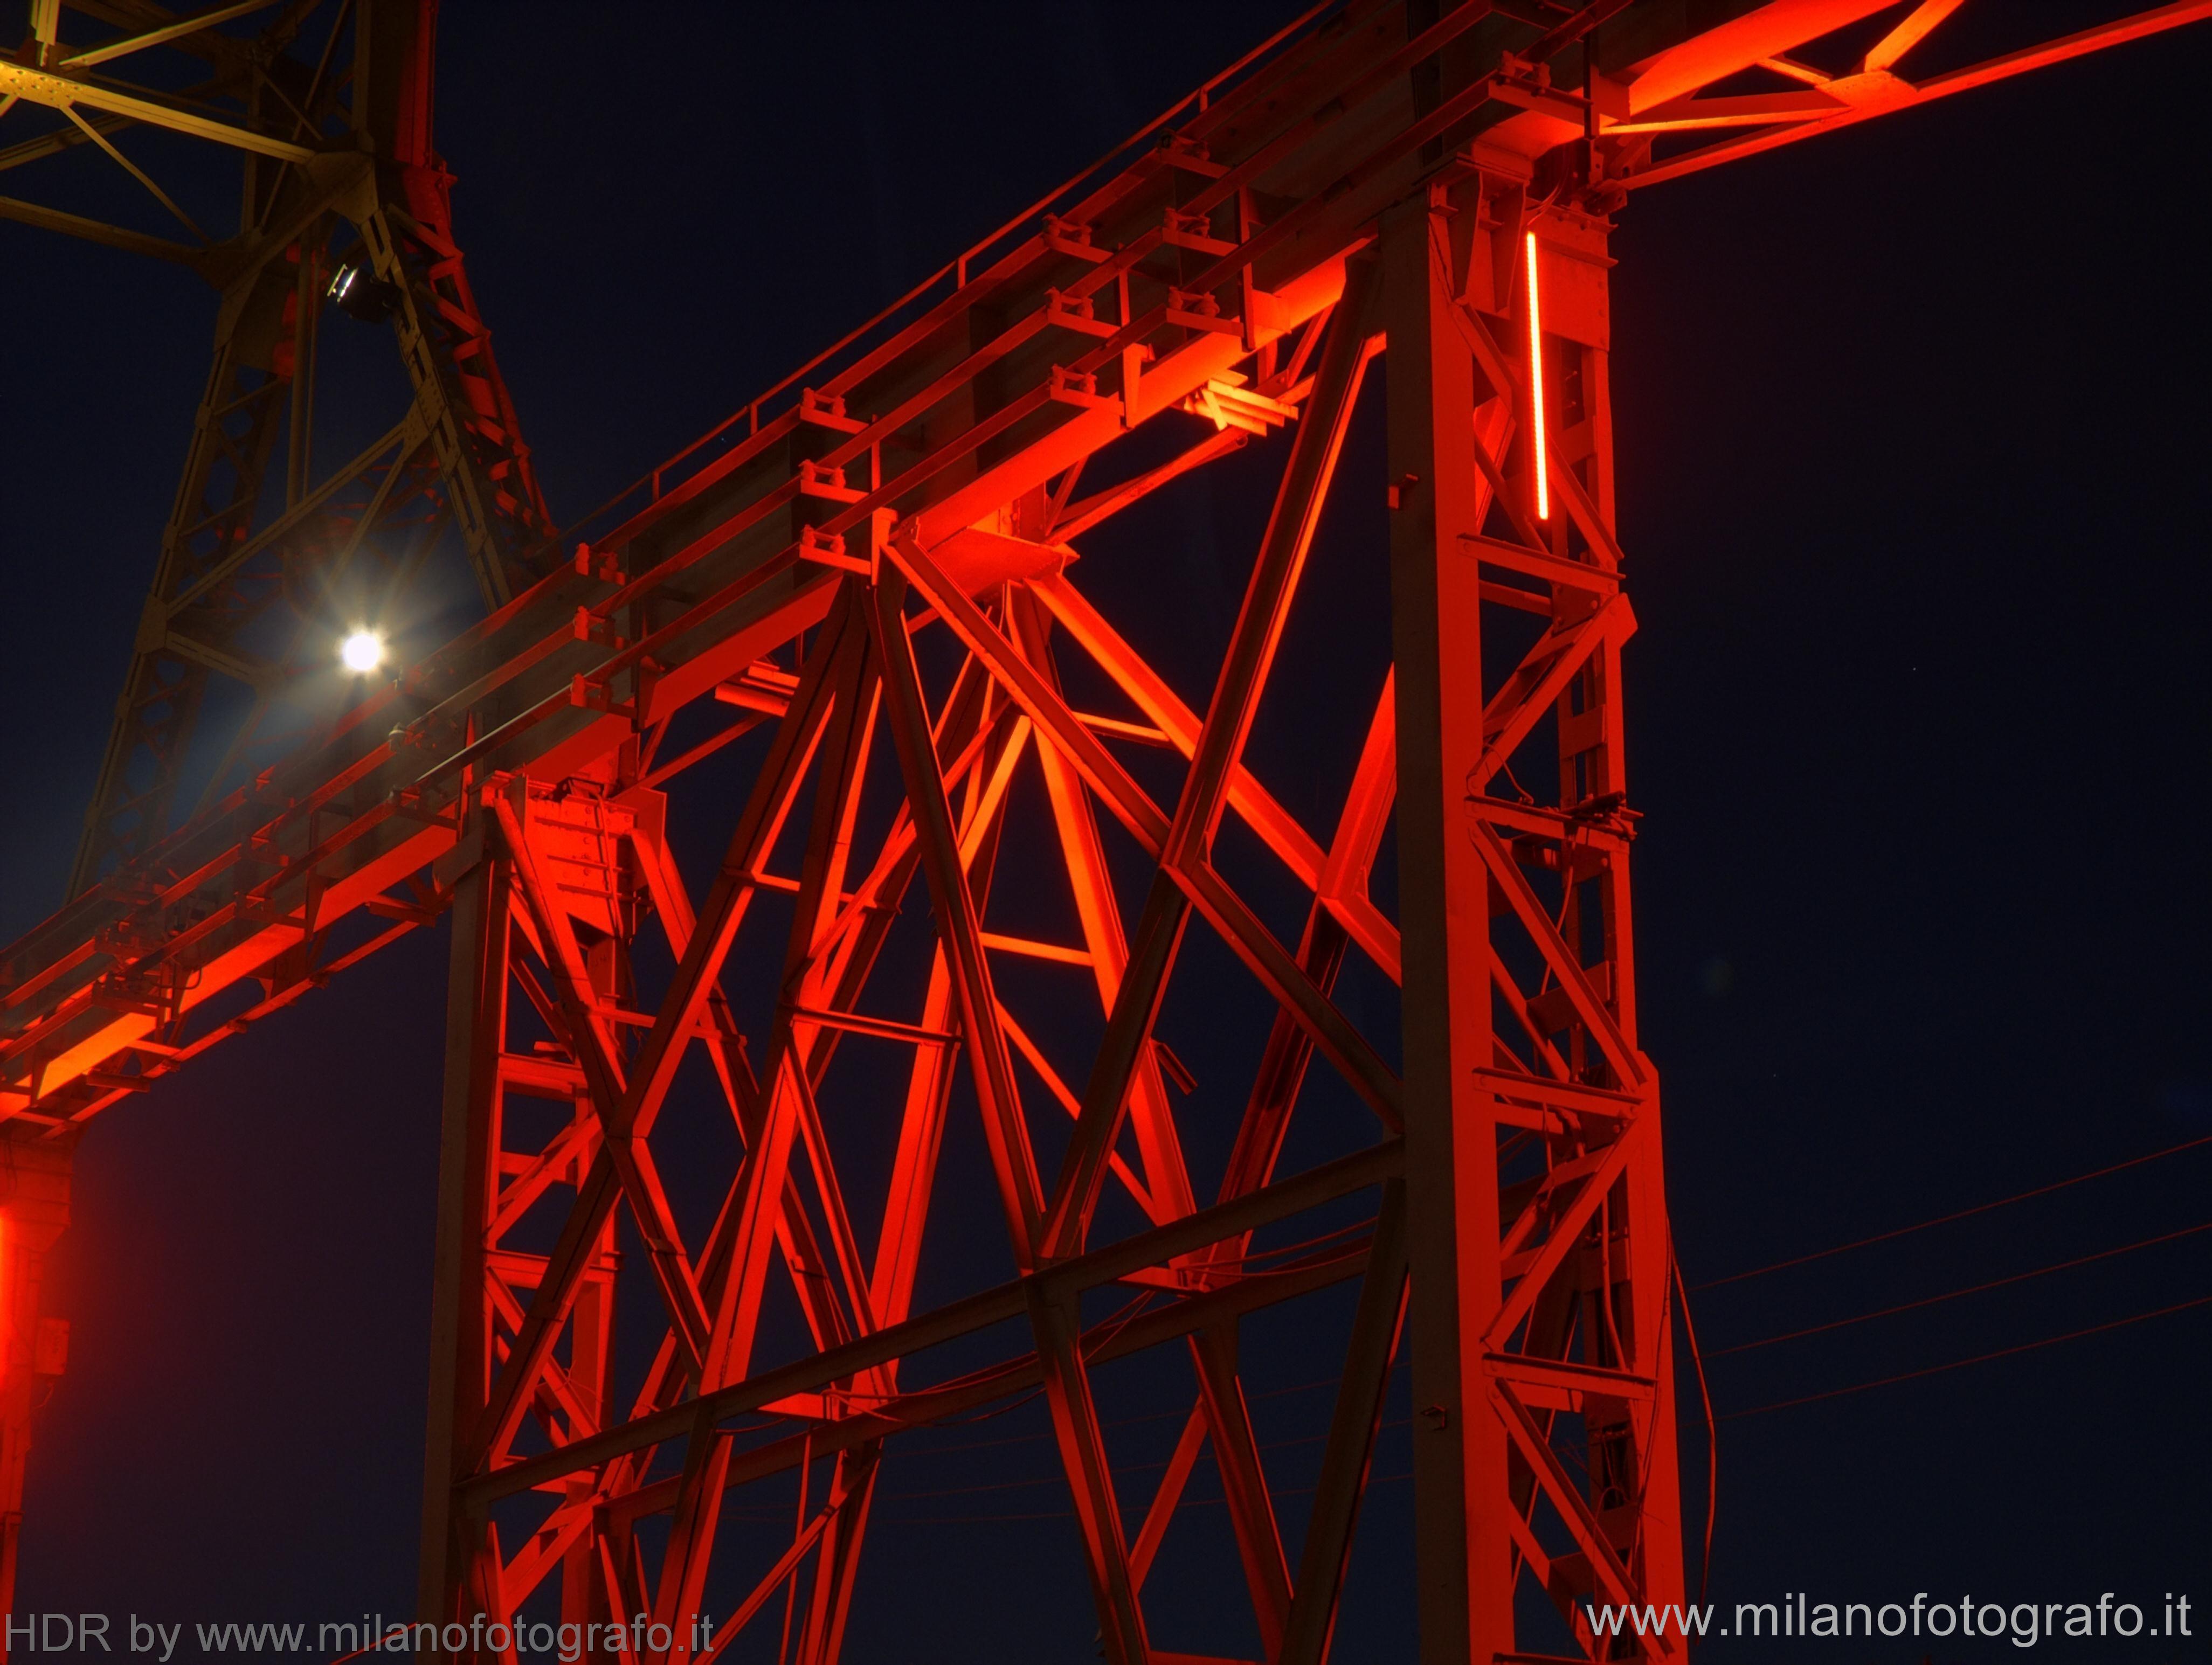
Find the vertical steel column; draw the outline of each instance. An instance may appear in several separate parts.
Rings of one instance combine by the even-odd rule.
[[[1619,584],[1605,382],[1602,224],[1572,211],[1481,213],[1518,193],[1470,174],[1391,211],[1383,221],[1404,981],[1407,1220],[1424,1660],[1483,1662],[1522,1653],[1512,1597],[1525,1572],[1593,1658],[1610,1646],[1590,1626],[1589,1604],[1680,1602],[1683,1588],[1668,1308],[1669,1266],[1655,1073],[1637,1046],[1620,687],[1620,651],[1634,624]],[[1486,681],[1481,663],[1486,593],[1518,615],[1526,651]],[[1526,330],[1539,270],[1561,280],[1559,317],[1539,353]],[[1505,246],[1533,231],[1519,289],[1469,283]],[[1512,760],[1541,736],[1558,762],[1524,761],[1540,800],[1511,775]],[[1680,1657],[1679,1636],[1638,1644],[1652,1658]],[[1535,468],[1544,468],[1551,515],[1534,499]],[[1488,566],[1521,581],[1492,589]]]
[[[1500,1302],[1496,1122],[1473,1071],[1492,1061],[1486,877],[1464,830],[1464,782],[1483,750],[1478,570],[1458,541],[1480,530],[1483,507],[1474,452],[1474,372],[1424,199],[1413,199],[1385,215],[1382,242],[1386,326],[1391,578],[1398,750],[1398,839],[1403,964],[1404,1100],[1421,1660],[1427,1665],[1463,1665],[1513,1651],[1511,1544],[1500,1516],[1507,1496],[1506,1439],[1485,1404],[1480,1340]]]
[[[464,1519],[454,1505],[454,1486],[466,1476],[469,1449],[486,1408],[490,1383],[491,1316],[488,1308],[487,1242],[500,1141],[501,1061],[506,1024],[512,879],[507,860],[488,856],[459,878],[452,913],[445,1071],[434,1279],[422,1553],[416,1616],[423,1623],[439,1626],[455,1616],[482,1547],[480,1529]],[[441,1656],[434,1645],[417,1654],[426,1662]]]
[[[572,1390],[598,1427],[620,1420],[621,1409],[616,1402],[611,1338],[615,1294],[611,1270],[595,1270],[585,1276],[572,1310],[567,1376]],[[599,1534],[588,1529],[578,1535],[563,1556],[559,1577],[560,1621],[564,1624],[603,1625],[611,1618]],[[612,1267],[616,1250],[614,1222],[611,1218],[603,1224],[591,1259],[595,1268]],[[592,1476],[579,1475],[568,1481],[567,1499],[576,1507],[589,1508],[595,1489]],[[570,1175],[579,1190],[589,1161],[580,1156]],[[579,1122],[591,1114],[587,1103],[580,1094],[574,1111]]]
[[[1662,1604],[1684,1598],[1686,1577],[1675,1420],[1670,1299],[1672,1255],[1661,1148],[1658,1094],[1653,1088],[1639,1113],[1640,1142],[1628,1161],[1584,1279],[1611,1305],[1612,1329],[1584,1325],[1584,1360],[1649,1375],[1655,1386],[1649,1408],[1638,1415],[1624,1402],[1583,1414],[1593,1456],[1592,1502],[1601,1510],[1607,1491],[1627,1500],[1638,1526],[1616,1546],[1645,1600]],[[1595,649],[1569,684],[1556,709],[1561,807],[1589,814],[1626,801],[1621,635],[1614,633]],[[1547,353],[1556,364],[1554,475],[1565,475],[1608,539],[1616,525],[1608,348],[1562,337],[1547,342]],[[1564,861],[1571,876],[1560,932],[1569,945],[1595,941],[1597,962],[1589,968],[1623,1043],[1640,1055],[1629,857],[1625,845],[1607,852],[1587,883],[1571,855]],[[1606,1351],[1626,1356],[1599,1357],[1598,1336],[1608,1335]],[[1610,331],[1583,328],[1583,336],[1606,338]]]

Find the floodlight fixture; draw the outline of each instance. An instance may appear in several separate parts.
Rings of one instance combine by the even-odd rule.
[[[346,315],[363,323],[378,324],[388,318],[399,304],[399,291],[395,284],[378,278],[371,269],[359,262],[349,262],[338,267],[325,291],[327,299]]]
[[[374,671],[384,661],[386,645],[381,634],[362,627],[356,630],[345,637],[340,646],[340,658],[346,669],[359,675]]]

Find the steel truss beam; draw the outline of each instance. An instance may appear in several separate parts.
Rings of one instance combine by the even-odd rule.
[[[1034,486],[1059,481],[1033,532],[1088,526],[1251,436],[1229,426],[1167,469],[1075,499],[1076,463],[1133,423],[1208,396],[1249,342],[1292,373],[1275,378],[1277,403],[1302,397],[1313,318],[1334,296],[1343,251],[1371,233],[1375,215],[1466,140],[1556,166],[1569,94],[1539,109],[1512,59],[1432,104],[1410,92],[1449,47],[1459,76],[1521,42],[1529,26],[1460,6],[1408,37],[1401,12],[1383,5],[1284,35],[1222,77],[1129,159],[1101,169],[948,269],[949,294],[924,290],[650,476],[655,499],[568,575],[500,611],[263,775],[11,948],[0,962],[0,1110],[59,1126],[115,1099],[94,1081],[166,1069],[176,1019],[297,948],[309,888],[315,932],[385,893],[380,878],[422,872],[452,836],[389,807],[445,802],[464,760],[539,771],[600,754],[635,722],[648,730],[715,687],[744,702],[748,666],[797,620],[825,605],[824,578],[879,512],[914,512],[927,548],[975,524],[961,547],[988,568],[982,522]],[[1649,108],[1790,52],[1875,7],[1868,0],[1757,7],[1726,27],[1685,38],[1666,9],[1631,5],[1598,31],[1597,71]],[[405,78],[359,110],[427,153],[427,112],[402,110]],[[386,0],[369,49],[373,63],[407,63],[405,5]],[[1469,270],[1467,300],[1480,306],[1510,291],[1512,259],[1503,255]],[[244,73],[255,56],[223,34],[187,36],[223,76]],[[1188,740],[1196,719],[1169,720],[1153,693],[1122,678],[1155,729]],[[1374,946],[1385,942],[1356,898],[1331,895],[1331,913]],[[2165,7],[2099,37],[2126,38],[2192,19],[2190,7]],[[995,409],[971,432],[952,418],[988,375]],[[233,261],[249,264],[294,245],[283,226]],[[852,495],[832,481],[863,465],[881,471],[881,487]],[[1550,82],[1571,86],[1581,44],[1568,39]],[[1372,109],[1352,149],[1339,111]],[[1210,315],[1168,303],[1218,291]],[[1207,214],[1241,243],[1188,229]],[[1298,857],[1279,817],[1262,834]],[[870,421],[842,414],[865,391]],[[1054,600],[1052,574],[1037,573],[1037,595]]]
[[[1122,1665],[1182,1659],[1144,1595],[1211,1456],[1234,1549],[1221,1574],[1267,1665],[1328,1658],[1395,1362],[1408,1363],[1423,1658],[1620,1657],[1586,1604],[1681,1600],[1668,1255],[1656,1076],[1638,1037],[1620,670],[1632,614],[1614,528],[1605,209],[1650,139],[1632,122],[1881,8],[1791,0],[1684,37],[1679,7],[1595,4],[1547,29],[1502,9],[1354,5],[1281,36],[1119,157],[652,477],[650,500],[275,769],[131,858],[0,966],[0,1115],[45,1143],[440,911],[453,914],[420,1619],[541,1614],[623,1631],[592,1656],[630,1665],[730,1657],[781,1607],[782,1650],[812,1665],[839,1658],[883,1476],[905,1434],[1041,1392],[1107,1656]],[[225,542],[195,559],[208,595],[345,493],[390,499],[432,464],[492,596],[514,548],[485,530],[542,520],[441,216],[375,175],[343,186],[374,265],[398,283],[416,409],[381,443],[256,532],[233,499]],[[1202,707],[1137,649],[1073,545],[1134,501],[1255,440],[1283,456],[1274,503]],[[1389,658],[1336,665],[1364,736],[1328,829],[1304,826],[1249,751],[1255,724],[1285,698],[1278,661],[1333,492],[1380,487],[1389,505]],[[1248,1314],[1358,1280],[1318,1486],[1302,1517],[1273,1480],[1249,1413]],[[1184,948],[1212,935],[1258,989],[1265,1029],[1225,1165],[1196,1163],[1182,1093],[1213,1107],[1165,1038],[1198,990]],[[1103,1437],[1102,1367],[1158,1349],[1189,1366],[1188,1417],[1160,1479],[1136,1486]],[[697,899],[670,851],[691,765],[758,729],[747,793]],[[704,1229],[672,1202],[661,1156],[701,1094],[736,1149]],[[1004,1230],[1006,1278],[932,1305],[915,1297],[941,1221],[983,1214]],[[735,1493],[797,1486],[787,1543],[742,1564],[727,1528]],[[1342,441],[1379,354],[1388,480],[1339,481]],[[1363,1030],[1337,992],[1358,961],[1401,991],[1397,1046]],[[997,881],[1017,871],[1066,899],[1066,941],[1001,918]],[[987,1208],[939,1175],[947,1128],[972,1113],[989,1162]],[[623,1244],[641,1264],[642,1369],[622,1370],[615,1300]],[[427,156],[426,80],[400,76],[367,105]],[[676,723],[717,704],[742,714],[663,762]],[[1181,425],[1171,460],[1128,468],[1118,441]],[[424,35],[368,36],[369,63],[427,64]],[[206,441],[258,469],[273,441],[249,423]],[[1041,1017],[1036,991],[1058,977],[1083,990],[1081,1017]],[[1346,1155],[1282,1173],[1291,1126]],[[1073,687],[1117,689],[1124,713],[1079,710]],[[841,1061],[893,1048],[897,1085]],[[714,1624],[695,1625],[711,1589],[748,1592]],[[1370,891],[1387,839],[1395,845],[1396,898]],[[1893,33],[1866,71],[1884,74],[1916,40]],[[1633,1638],[1646,1658],[1678,1658],[1678,1638]],[[341,950],[356,913],[390,923]]]
[[[1441,1658],[1517,1650],[1512,1587],[1529,1577],[1594,1655],[1583,1602],[1679,1598],[1670,1376],[1655,1079],[1635,1042],[1618,689],[1626,614],[1613,539],[1600,309],[1561,303],[1553,368],[1572,394],[1545,462],[1561,514],[1545,526],[1527,501],[1526,366],[1504,317],[1466,304],[1471,270],[1530,229],[1559,261],[1599,257],[1602,228],[1576,216],[1524,217],[1518,179],[1470,164],[1390,215],[1316,320],[1276,503],[1202,719],[1102,616],[1049,545],[994,533],[993,555],[1038,566],[977,586],[908,527],[878,521],[869,560],[837,566],[720,869],[695,920],[664,845],[666,808],[632,745],[592,776],[478,778],[458,799],[456,948],[447,1190],[457,1260],[438,1334],[460,1389],[433,1462],[422,1617],[509,1619],[558,1577],[562,1612],[650,1618],[653,1661],[719,1657],[785,1593],[809,1659],[835,1656],[890,1438],[945,1416],[1042,1390],[1109,1658],[1158,1658],[1141,1592],[1206,1451],[1219,1471],[1261,1655],[1325,1657],[1391,1360],[1410,1298],[1425,1634]],[[1284,812],[1243,760],[1367,365],[1388,341],[1397,666],[1327,847]],[[1155,1031],[1189,928],[1215,931],[1272,996],[1278,1020],[1217,1204],[1199,1208]],[[1320,1494],[1292,1570],[1282,1514],[1246,1413],[1237,1315],[1366,1269]],[[1045,944],[986,929],[993,865],[1056,871],[1075,909],[1098,1006],[1097,1049],[1079,1099],[1016,1014]],[[1015,1281],[927,1313],[908,1306],[926,1232],[955,1055],[988,1147]],[[1190,1422],[1139,1525],[1102,1433],[1092,1372],[1103,1359],[1180,1336],[1193,1364]],[[688,1244],[656,1177],[651,1143],[679,1066],[695,1045],[709,1050],[744,1150],[708,1235]],[[825,1114],[838,1047],[857,1035],[911,1050],[896,1182],[874,1222],[851,1213],[833,1129],[882,1121]],[[829,1490],[735,1619],[697,1627],[728,1493],[830,1462]],[[581,1303],[617,1225],[645,1245],[663,1329],[655,1366],[618,1417],[575,1361],[604,1358]],[[1315,1055],[1370,1105],[1387,1141],[1369,1154],[1285,1180],[1273,1165]],[[1073,655],[1125,688],[1187,766],[1170,814],[1060,692]],[[1408,990],[1402,1084],[1330,999],[1351,919]],[[1310,888],[1312,911],[1297,951],[1279,943],[1218,862],[1215,834],[1233,813]],[[722,981],[772,891],[791,895],[773,1007],[748,1051]],[[1370,1242],[1306,1252],[1261,1248],[1318,1203],[1388,1180]],[[550,1035],[530,1073],[573,1106],[522,1145],[497,1143],[524,1050],[500,1011]],[[923,984],[884,984],[877,956],[921,877],[935,956]],[[815,1351],[787,1365],[756,1364],[763,1302],[779,1258]],[[984,1370],[924,1380],[932,1350],[1016,1323],[1027,1344]],[[620,969],[647,912],[664,917],[669,985],[642,1008]],[[1152,877],[1126,949],[1131,893],[1103,861],[1099,810],[1145,853]],[[1479,651],[1486,609],[1540,617],[1519,661],[1486,675]],[[1402,874],[1397,923],[1367,898],[1367,875],[1395,802]],[[524,1254],[502,1235],[562,1196],[567,1217],[550,1256]],[[1133,1238],[1086,1246],[1109,1186],[1154,1223]],[[1052,808],[1042,838],[1009,820],[1016,782],[1033,770]],[[939,631],[957,651],[950,678],[924,675],[915,642]],[[1054,1172],[1036,1154],[1052,1099],[1072,1123]],[[1118,1283],[1139,1306],[1086,1320],[1082,1293]],[[896,782],[894,808],[861,817],[872,766]],[[1487,790],[1520,776],[1555,782],[1549,806]],[[670,1519],[658,1558],[640,1550],[642,1519]],[[1048,1099],[1025,1104],[1019,1059]]]

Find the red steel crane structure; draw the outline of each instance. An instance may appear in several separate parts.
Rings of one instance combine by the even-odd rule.
[[[69,45],[58,0],[33,0],[32,39],[0,68],[0,94],[67,118],[0,154],[0,167],[92,143],[191,223],[114,137],[166,127],[245,157],[239,233],[191,245],[5,197],[0,214],[193,266],[223,294],[214,362],[67,906],[0,956],[6,1376],[0,1407],[8,1600],[33,1382],[59,1367],[62,1334],[38,1309],[39,1259],[66,1219],[70,1149],[86,1121],[400,936],[452,915],[420,1599],[422,1657],[485,1657],[524,1608],[596,1626],[593,1659],[721,1658],[757,1620],[813,1665],[838,1657],[890,1442],[901,1432],[1042,1394],[1108,1657],[1121,1665],[1194,1659],[1147,1617],[1145,1585],[1210,1451],[1235,1544],[1222,1570],[1269,1665],[1325,1659],[1394,1359],[1409,1353],[1421,1656],[1435,1662],[1678,1656],[1679,1638],[1593,1636],[1586,1602],[1679,1602],[1685,1587],[1658,1084],[1637,1026],[1620,663],[1633,623],[1617,539],[1607,383],[1609,219],[1638,187],[2208,15],[2194,0],[1916,83],[1898,69],[1959,0],[1351,0],[1304,16],[1101,163],[664,465],[586,540],[556,542],[464,275],[429,125],[434,0],[228,4],[178,17],[144,0],[68,0],[111,38]],[[1077,560],[1091,529],[1248,445],[1280,461],[1273,505],[1208,687],[1174,687]],[[1322,1352],[1341,1366],[1317,1487],[1287,1523],[1253,1430],[1240,1322],[1345,1284]],[[318,675],[347,583],[400,595],[441,548],[466,559],[488,612],[391,682],[333,706]],[[319,300],[343,270],[392,325],[414,397],[380,440],[327,474],[311,454]],[[1321,667],[1278,668],[1332,492],[1388,502],[1388,652],[1334,639]],[[1304,825],[1253,767],[1247,742],[1287,676],[1321,676],[1364,729],[1330,814]],[[1118,1468],[1100,1414],[1112,1365],[1152,1350],[1188,1363],[1188,1415],[1164,1474]],[[1235,1013],[1184,957],[1210,936],[1266,996],[1248,1082],[1199,1088],[1161,1028]],[[664,1184],[655,1135],[706,1106],[731,1152],[710,1226],[686,1230]],[[192,814],[177,814],[187,743],[218,681],[251,692],[252,716]],[[795,1480],[802,1500],[786,1547],[732,1571],[731,1500]],[[939,1244],[981,1215],[1003,1237],[1003,1279],[951,1291],[928,1273]],[[1388,478],[1337,478],[1354,404],[1380,376]],[[1397,1034],[1363,1030],[1336,995],[1354,959],[1401,988]],[[621,1244],[650,1272],[642,1347],[617,1344]],[[939,1167],[949,1127],[972,1116],[988,1161],[984,1196]],[[672,819],[727,833],[720,863],[688,875],[672,854]],[[104,67],[132,54],[190,58],[207,78],[126,84]],[[742,793],[686,794],[700,765],[736,742]]]

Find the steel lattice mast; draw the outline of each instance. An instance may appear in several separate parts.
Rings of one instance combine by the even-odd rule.
[[[456,528],[481,594],[495,608],[541,571],[550,523],[452,233],[448,177],[430,142],[435,0],[288,5],[257,39],[243,39],[141,4],[76,8],[140,30],[82,52],[59,44],[61,0],[35,0],[24,63],[0,62],[0,107],[20,100],[63,111],[70,124],[0,153],[0,165],[21,165],[88,142],[108,152],[182,221],[195,244],[164,240],[13,197],[0,200],[0,215],[189,265],[222,293],[212,362],[69,889],[79,895],[156,843],[171,825],[181,775],[210,683],[223,679],[251,690],[252,710],[214,778],[219,784],[283,706],[309,653],[295,619],[334,590],[369,584],[386,606],[401,601],[418,564],[447,524]],[[414,396],[386,433],[333,470],[314,468],[317,345],[325,287],[348,261],[390,288],[384,303]],[[238,229],[215,243],[112,138],[135,126],[167,128],[232,148],[243,161]],[[213,71],[187,100],[113,82],[110,70],[184,57]],[[234,121],[198,114],[211,94],[239,106]],[[225,15],[272,11],[273,5],[233,5]],[[281,495],[269,472],[282,459]]]
[[[1841,75],[1789,55],[1885,4],[1776,0],[1687,34],[1678,6],[1351,6],[1308,19],[661,471],[632,516],[510,597],[501,591],[542,518],[503,398],[453,397],[465,340],[424,375],[389,469],[431,455],[495,612],[84,893],[0,965],[0,1109],[19,1147],[58,1153],[89,1116],[441,912],[453,915],[420,1618],[433,1624],[537,1614],[645,1628],[655,1662],[714,1657],[788,1610],[799,1658],[837,1658],[890,1439],[1036,1390],[1048,1402],[1107,1656],[1123,1665],[1185,1657],[1148,1618],[1143,1591],[1202,1453],[1221,1474],[1242,1596],[1267,1662],[1325,1658],[1393,1359],[1410,1354],[1423,1657],[1531,1658],[1513,1596],[1529,1580],[1584,1657],[1611,1657],[1583,1604],[1680,1601],[1683,1588],[1658,1087],[1637,1028],[1620,652],[1633,627],[1613,526],[1607,218],[1634,186],[2205,14],[2186,4],[1915,88],[1893,67],[1954,6],[1911,7]],[[1175,687],[1085,581],[1077,540],[1155,492],[1254,440],[1281,463],[1271,512],[1208,687]],[[1302,825],[1247,757],[1333,493],[1388,496],[1389,657],[1330,666],[1366,737],[1332,815]],[[1319,1482],[1301,1531],[1288,1529],[1250,1421],[1240,1319],[1341,1284],[1358,1287]],[[1199,1094],[1158,1027],[1194,990],[1182,956],[1195,934],[1218,938],[1267,997],[1251,1081]],[[1116,1469],[1100,1426],[1099,1367],[1156,1348],[1188,1361],[1188,1420],[1158,1481]],[[686,1237],[662,1184],[654,1138],[688,1067],[739,1143],[711,1230]],[[667,837],[694,766],[748,735],[759,755],[716,869],[687,878]],[[743,1571],[751,1595],[703,1631],[689,1622],[728,1575],[727,1499],[797,1480],[807,1502],[782,1554]],[[939,1303],[916,1296],[936,1221],[982,1211],[999,1223],[1012,1275]],[[650,1268],[657,1346],[635,1377],[614,1341],[619,1240]],[[419,302],[451,240],[379,244],[383,196],[355,220],[378,268]],[[1402,989],[1396,1044],[1363,1031],[1335,997],[1354,956]],[[1337,478],[1354,403],[1383,374],[1388,478]],[[973,1113],[990,1159],[987,1196],[939,1180],[947,1126]],[[465,408],[510,460],[456,473],[436,421]],[[403,105],[427,154],[428,21],[415,10]],[[1066,902],[1060,935],[1002,917],[1014,875]],[[1199,1106],[1236,1118],[1227,1163],[1202,1171],[1186,1145]],[[1701,89],[1761,65],[1790,91],[1699,98]],[[1280,1160],[1293,1123],[1342,1155],[1295,1171]],[[787,1291],[808,1343],[780,1347],[763,1315]],[[1053,984],[1080,991],[1088,1024],[1038,1015]],[[409,363],[438,348],[412,306],[397,322]],[[1172,435],[1169,460],[1132,470],[1118,445]],[[672,726],[720,705],[730,718],[687,748]],[[1395,837],[1397,897],[1370,889],[1385,836]],[[1711,148],[1654,158],[1654,140],[1711,129]],[[1304,899],[1286,920],[1260,900],[1287,879]]]

